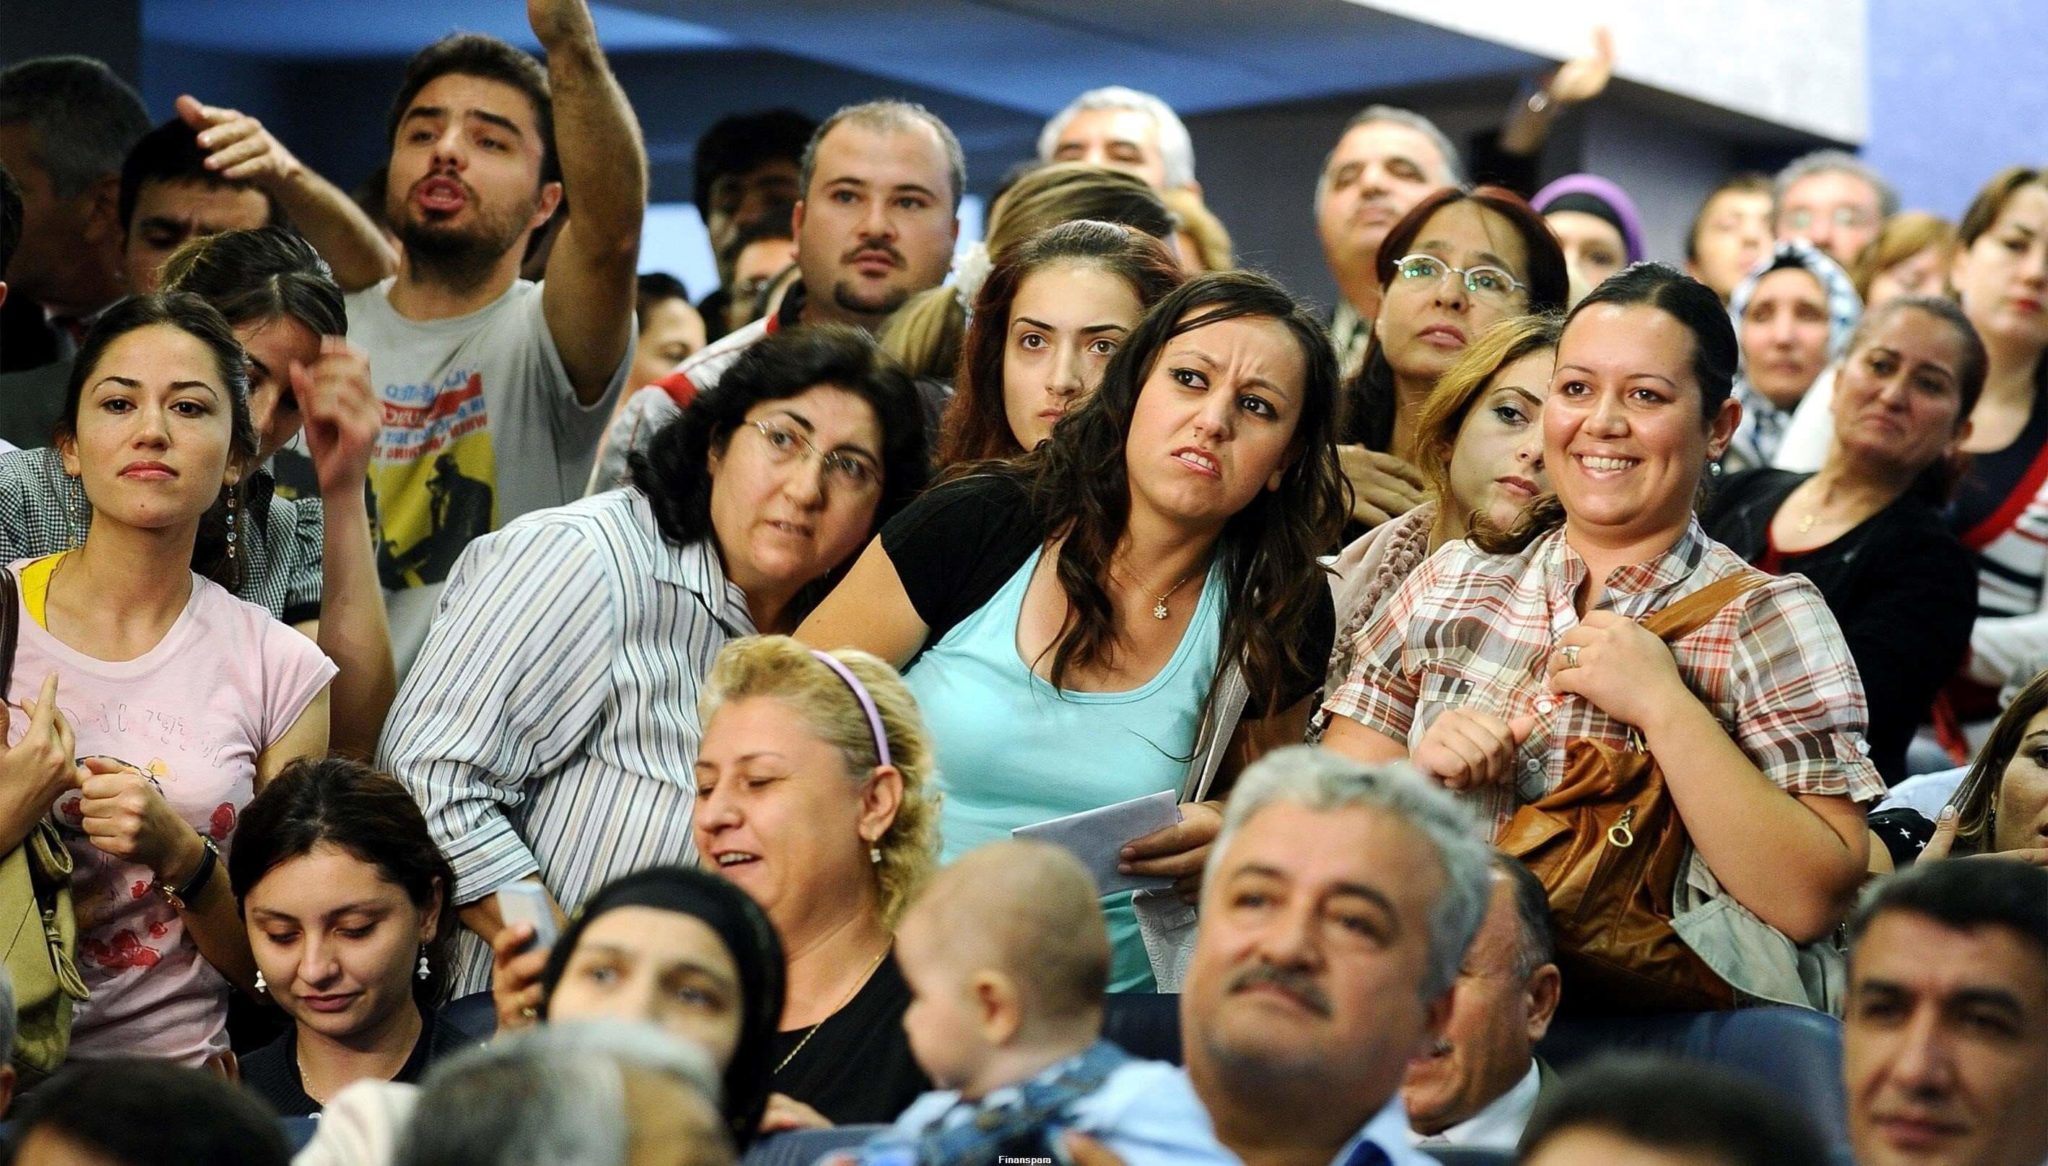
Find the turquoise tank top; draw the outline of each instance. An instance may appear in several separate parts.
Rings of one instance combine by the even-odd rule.
[[[1195,613],[1173,656],[1155,676],[1136,689],[1119,692],[1072,692],[1057,689],[1033,671],[1016,646],[1023,598],[1043,548],[1033,553],[990,601],[933,644],[904,676],[935,742],[942,793],[942,863],[986,843],[1008,838],[1013,828],[1181,787],[1190,762],[1203,705],[1218,668],[1224,594],[1221,573],[1212,568],[1202,585]],[[1127,892],[1103,899],[1113,951],[1111,991],[1155,991]]]

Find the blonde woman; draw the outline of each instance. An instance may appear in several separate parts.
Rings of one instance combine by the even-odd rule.
[[[783,635],[736,639],[719,653],[699,704],[704,735],[695,764],[697,795],[693,831],[700,860],[749,894],[773,922],[785,951],[787,988],[781,1023],[771,1045],[772,1088],[764,1129],[890,1120],[931,1085],[913,1058],[901,1021],[911,996],[893,956],[893,929],[898,914],[933,866],[937,837],[937,799],[930,791],[935,759],[915,702],[895,670],[872,655],[857,651],[817,652]]]
[[[1327,692],[1336,693],[1349,675],[1354,640],[1414,567],[1445,543],[1464,538],[1480,520],[1497,531],[1513,528],[1529,505],[1550,489],[1542,451],[1542,409],[1548,393],[1562,317],[1544,315],[1514,317],[1487,330],[1440,379],[1423,406],[1417,422],[1416,466],[1427,486],[1423,504],[1369,531],[1346,547],[1333,565],[1332,583],[1339,627],[1327,674]],[[1328,717],[1319,710],[1311,721],[1310,740],[1318,740]]]

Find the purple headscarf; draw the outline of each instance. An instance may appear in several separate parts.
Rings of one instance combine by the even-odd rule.
[[[1541,188],[1530,203],[1540,213],[1546,214],[1555,211],[1574,211],[1591,214],[1613,225],[1621,235],[1628,263],[1638,262],[1646,257],[1640,214],[1632,199],[1615,183],[1595,175],[1582,173],[1562,177]]]

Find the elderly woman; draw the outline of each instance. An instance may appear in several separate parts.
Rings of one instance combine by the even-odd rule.
[[[1343,500],[1331,441],[1336,403],[1335,355],[1319,323],[1275,282],[1249,273],[1216,273],[1193,278],[1157,303],[1114,357],[1097,392],[1055,429],[1051,441],[1015,463],[938,486],[892,523],[797,634],[809,644],[859,646],[901,666],[932,731],[945,781],[944,853],[949,858],[1022,826],[1172,791],[1182,794],[1184,821],[1131,840],[1121,853],[1133,874],[1177,880],[1191,894],[1221,816],[1206,787],[1273,745],[1300,741],[1335,630],[1330,595],[1314,559],[1334,538]],[[1154,982],[1127,891],[1105,902],[1115,955],[1111,990],[1150,991]]]
[[[1867,836],[1861,804],[1884,789],[1863,748],[1864,700],[1838,629],[1816,588],[1797,576],[1769,579],[1727,602],[1693,633],[1669,645],[1636,622],[1750,568],[1702,532],[1691,508],[1708,463],[1725,447],[1740,409],[1729,403],[1737,347],[1726,314],[1712,290],[1660,264],[1637,264],[1601,285],[1574,309],[1564,328],[1544,415],[1545,459],[1557,497],[1496,553],[1454,542],[1414,571],[1361,639],[1351,681],[1333,702],[1325,745],[1370,762],[1408,757],[1427,775],[1473,800],[1497,834],[1518,809],[1563,782],[1568,742],[1586,739],[1618,752],[1646,751],[1659,767],[1694,855],[1675,898],[1701,897],[1750,953],[1769,947],[1783,955],[1762,961],[1714,946],[1696,953],[1738,998],[1759,997],[1823,1006],[1805,994],[1791,945],[1813,943],[1834,929],[1864,873]]]
[[[1775,464],[1783,439],[1803,401],[1812,393],[1817,406],[1832,394],[1832,363],[1844,349],[1861,313],[1861,303],[1846,273],[1829,256],[1803,240],[1781,241],[1732,292],[1728,308],[1737,325],[1743,368],[1732,395],[1742,408],[1740,423],[1720,466],[1726,473]]]
[[[384,767],[412,790],[457,875],[462,921],[486,941],[499,930],[496,889],[536,873],[557,902],[571,911],[604,882],[641,866],[691,862],[691,770],[701,733],[696,700],[718,649],[736,636],[793,628],[883,519],[919,490],[929,469],[916,390],[862,332],[821,326],[761,340],[737,360],[717,393],[704,396],[632,463],[632,486],[527,517],[471,545],[458,564],[420,658],[400,694],[384,738]],[[491,959],[475,937],[463,937],[453,970],[457,995],[485,987]]]
[[[1414,468],[1420,409],[1439,380],[1475,338],[1493,325],[1515,315],[1562,311],[1568,302],[1569,282],[1565,258],[1554,233],[1521,197],[1500,187],[1482,186],[1469,192],[1448,188],[1427,196],[1389,230],[1378,253],[1377,272],[1384,294],[1362,370],[1348,390],[1352,398],[1340,456],[1353,490],[1352,519],[1370,528],[1422,502],[1424,483]]]
[[[786,998],[770,1053],[773,1089],[765,1128],[891,1120],[930,1084],[915,1062],[901,1021],[911,996],[894,957],[893,926],[933,863],[937,806],[929,788],[935,759],[911,693],[890,667],[863,652],[817,652],[783,636],[737,640],[721,653],[700,702],[706,734],[694,768],[699,800],[693,828],[702,860],[752,897],[774,924],[786,957]]]
[[[1497,324],[1478,339],[1440,381],[1423,407],[1417,451],[1418,468],[1429,484],[1430,500],[1356,539],[1336,558],[1332,583],[1340,626],[1326,675],[1326,691],[1336,693],[1349,675],[1356,639],[1415,566],[1449,541],[1465,538],[1477,522],[1499,532],[1514,527],[1529,504],[1549,490],[1542,450],[1541,410],[1548,393],[1561,319],[1547,316],[1523,316]],[[1310,740],[1319,739],[1329,715],[1320,709],[1311,719]]]
[[[1864,317],[1851,341],[1833,393],[1834,438],[1823,468],[1810,476],[1762,467],[1724,479],[1702,519],[1706,532],[1767,573],[1804,575],[1818,587],[1841,626],[1869,701],[1872,759],[1889,784],[1906,777],[1906,746],[1967,651],[1975,610],[1975,570],[1969,553],[1947,528],[1942,515],[1971,410],[1981,392],[1987,358],[1974,330],[1956,306],[1948,300],[1913,297],[1892,300]]]

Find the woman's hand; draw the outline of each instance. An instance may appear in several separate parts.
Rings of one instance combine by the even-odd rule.
[[[1950,857],[1959,823],[1959,815],[1953,807],[1945,807],[1938,816],[1934,833],[1915,862],[1939,861]],[[2010,851],[1987,851],[1965,857],[2026,862],[2038,866],[2048,866],[2048,847],[2015,849]]]
[[[1581,696],[1615,720],[1640,729],[1677,698],[1693,699],[1681,678],[1670,650],[1663,640],[1634,621],[1609,611],[1592,611],[1578,625],[1563,635],[1547,664],[1553,690]]]
[[[57,705],[58,679],[54,672],[45,677],[37,700],[22,702],[31,719],[20,741],[0,753],[0,781],[11,791],[20,791],[19,804],[33,812],[30,818],[40,818],[64,792],[81,784],[81,772],[75,762],[75,740],[73,731]],[[0,743],[4,743],[10,724],[6,703],[0,700]],[[34,826],[32,819],[22,826],[23,835]]]
[[[368,357],[338,336],[322,336],[319,355],[310,365],[292,362],[289,379],[304,418],[304,433],[323,499],[342,494],[360,497],[382,425],[381,401],[370,385]]]
[[[777,1091],[769,1097],[760,1126],[760,1132],[764,1134],[787,1130],[832,1128],[834,1124],[813,1108]]]
[[[1134,840],[1122,848],[1119,857],[1119,873],[1147,877],[1163,877],[1175,880],[1174,891],[1191,904],[1199,895],[1201,876],[1211,845],[1220,831],[1222,820],[1222,801],[1185,803],[1181,808],[1182,821]]]
[[[82,828],[95,848],[110,856],[150,868],[163,883],[175,885],[192,876],[199,867],[204,844],[197,832],[168,806],[156,784],[142,771],[105,757],[87,757],[83,763],[84,776],[79,803]]]
[[[1485,784],[1496,784],[1511,781],[1516,753],[1532,732],[1537,720],[1532,714],[1505,719],[1469,708],[1448,708],[1433,721],[1412,753],[1412,761],[1419,769],[1451,790],[1464,790]]]
[[[548,949],[529,946],[536,935],[530,923],[516,923],[501,928],[491,942],[493,957],[491,989],[499,1032],[509,1032],[532,1027],[537,1023],[538,1010],[543,1000],[541,978],[549,953]]]
[[[1412,509],[1423,500],[1426,486],[1419,471],[1402,458],[1358,445],[1339,445],[1338,449],[1340,469],[1352,489],[1352,520],[1368,527],[1377,526]]]

